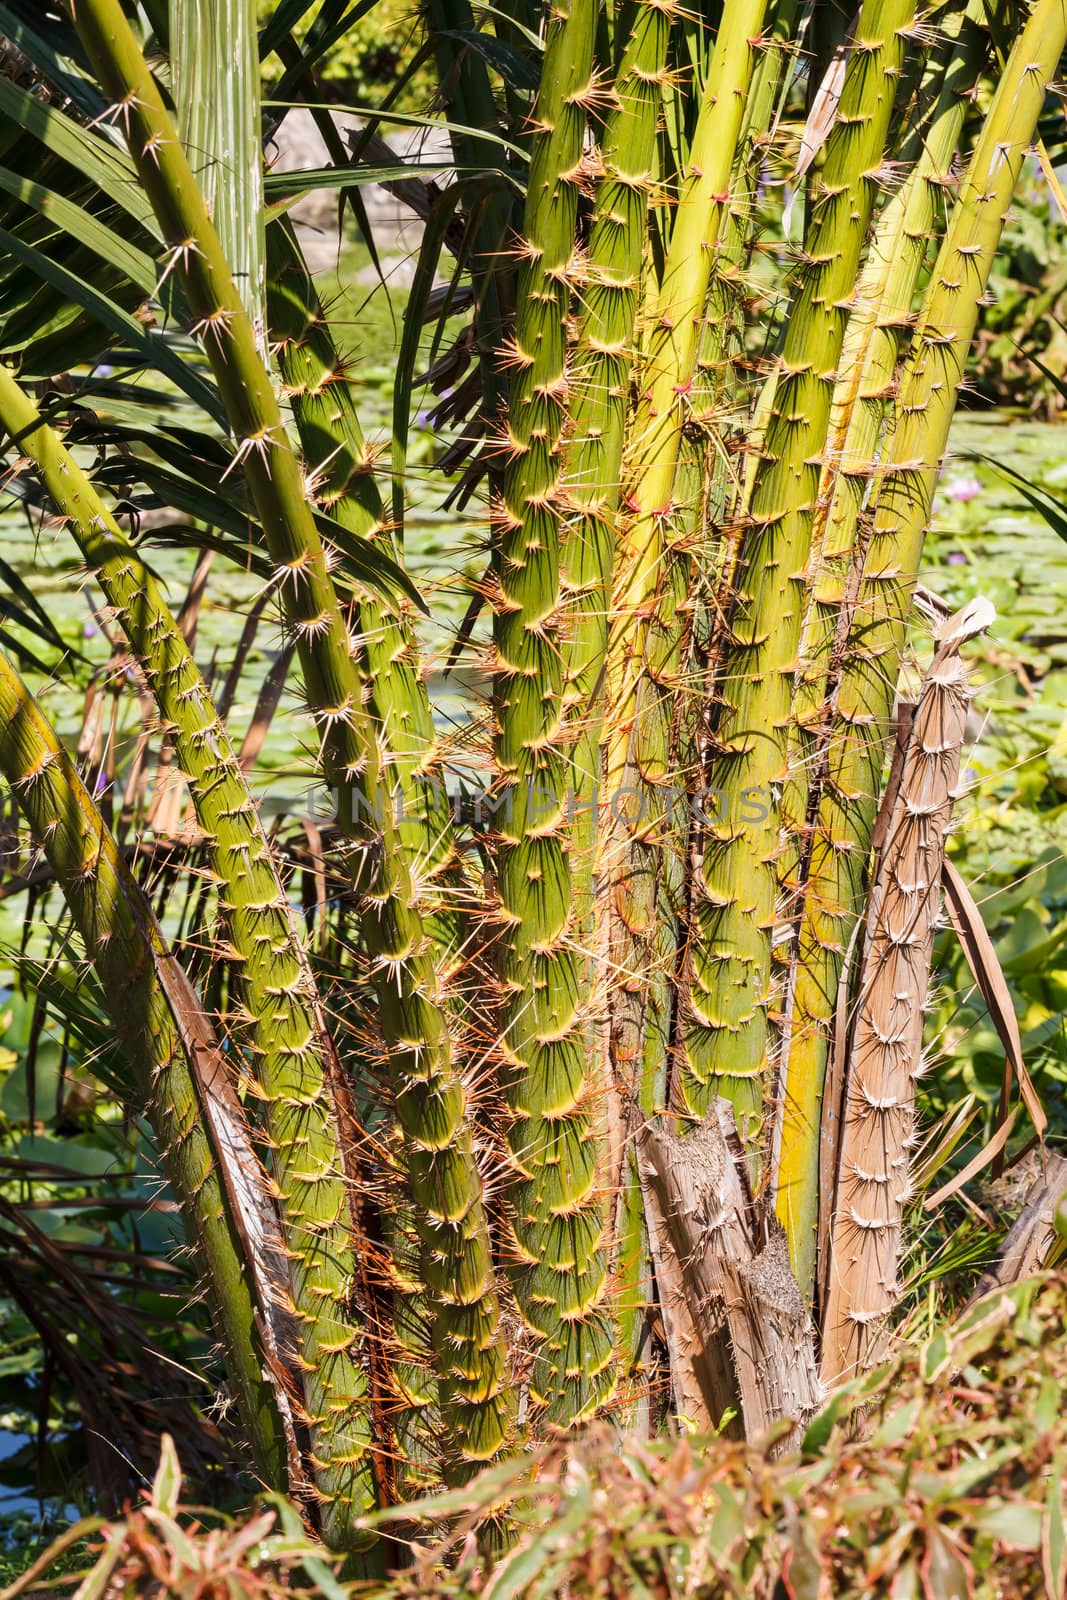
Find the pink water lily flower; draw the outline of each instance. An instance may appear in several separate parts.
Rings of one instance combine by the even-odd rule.
[[[979,479],[973,476],[959,476],[950,481],[945,487],[944,492],[947,498],[953,501],[964,503],[970,502],[981,494],[983,487]]]

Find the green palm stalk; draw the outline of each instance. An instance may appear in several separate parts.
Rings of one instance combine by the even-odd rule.
[[[437,734],[409,617],[371,592],[360,591],[354,619],[365,698],[388,778],[396,845],[382,872],[412,898],[411,937],[423,943],[416,978],[437,1001],[437,1075],[441,1094],[462,1086],[450,1063],[451,1043],[439,1020],[464,959],[458,901],[461,891],[451,808],[444,783]],[[438,1159],[439,1173],[418,1172],[415,1194],[428,1208],[421,1230],[425,1260],[435,1262],[439,1324],[434,1334],[439,1364],[447,1377],[446,1415],[458,1425],[459,1456],[474,1462],[496,1453],[508,1424],[491,1259],[464,1104],[452,1132],[457,1150]],[[268,314],[282,372],[317,496],[339,526],[371,544],[384,536],[383,510],[350,389],[312,283],[290,235],[272,227],[268,235]],[[462,1159],[459,1228],[447,1214],[432,1221],[440,1202],[433,1198],[434,1184],[449,1181],[449,1163],[457,1166]],[[451,1298],[465,1281],[475,1293],[469,1305]],[[365,808],[363,790],[350,800],[358,818]],[[418,1006],[412,1005],[407,1027],[418,1022]],[[401,1318],[419,1315],[409,1306]],[[404,859],[412,864],[404,877]]]
[[[775,1139],[778,1216],[785,1228],[798,1281],[810,1298],[814,1276],[819,1186],[819,1117],[830,1029],[843,956],[830,908],[850,902],[856,863],[809,834],[806,825],[823,762],[834,664],[857,597],[857,568],[862,566],[861,514],[868,488],[879,472],[878,447],[926,253],[959,144],[968,103],[984,53],[981,34],[961,11],[946,21],[946,51],[935,51],[927,67],[926,90],[936,96],[930,117],[919,124],[901,159],[912,165],[906,183],[886,202],[859,284],[845,338],[816,513],[814,588],[802,648],[789,779],[783,799],[783,815],[797,842],[779,872],[798,922],[794,978],[787,1000],[789,1024]]]
[[[655,182],[657,129],[674,7],[645,3],[637,6],[616,78],[601,147],[602,173],[597,184],[585,261],[579,270],[581,312],[570,370],[570,400],[564,478],[568,500],[576,515],[563,528],[560,581],[568,605],[563,644],[565,653],[564,694],[574,728],[571,783],[572,831],[571,882],[579,936],[585,948],[593,935],[592,904],[595,842],[604,825],[600,779],[605,671],[612,572],[626,426],[650,196]],[[615,1267],[619,1341],[627,1364],[633,1363],[644,1329],[649,1277],[638,1188],[629,1155],[619,1152],[626,1174],[610,1173],[610,1189],[622,1184],[622,1230]],[[625,960],[610,950],[610,986],[616,994],[626,993]]]
[[[137,1111],[147,1114],[202,1267],[212,1318],[257,1470],[267,1485],[284,1491],[287,1485],[286,1445],[276,1397],[266,1371],[260,1317],[271,1312],[253,1292],[262,1274],[256,1260],[249,1260],[221,1178],[221,1164],[207,1133],[178,1018],[172,1010],[158,972],[168,956],[152,912],[70,760],[34,699],[4,656],[0,654],[0,769],[59,883],[102,988],[108,1010],[134,1076],[129,1095]]]
[[[564,532],[560,585],[572,598],[567,631],[568,682],[565,693],[579,720],[573,779],[576,801],[595,822],[590,801],[599,784],[602,712],[600,688],[606,656],[613,555],[649,202],[655,179],[657,127],[674,6],[644,2],[635,8],[600,147],[603,172],[597,185],[585,262],[580,272],[580,313],[576,346],[570,366],[569,434],[564,478],[577,519]]]
[[[339,795],[339,824],[352,843],[351,866],[362,893],[361,933],[374,965],[379,1014],[406,1152],[427,1287],[433,1303],[434,1345],[441,1373],[443,1410],[461,1462],[492,1456],[507,1434],[510,1410],[488,1231],[467,1113],[467,1091],[454,1066],[447,1023],[420,902],[420,883],[392,821],[395,793],[382,732],[365,705],[348,629],[339,607],[300,464],[289,445],[271,380],[256,349],[253,331],[178,138],[117,0],[80,0],[71,10],[84,46],[124,122],[130,150],[165,239],[238,440],[238,451],[278,575],[286,620],[295,635],[306,691],[322,741],[322,771],[327,784]]]
[[[821,943],[846,949],[858,911],[880,786],[901,654],[937,477],[968,352],[1008,206],[1067,37],[1067,6],[1063,0],[1037,0],[1003,72],[956,200],[920,312],[918,324],[890,418],[889,443],[860,596],[834,706],[834,721],[817,822],[816,848],[854,865],[834,883],[838,899],[825,902]],[[838,1323],[863,1309],[837,1307]],[[840,1232],[834,1247],[845,1248]]]
[[[716,750],[708,770],[717,805],[704,838],[692,955],[681,1089],[690,1109],[700,1112],[716,1092],[730,1099],[748,1140],[758,1131],[763,1106],[779,809],[776,789],[784,779],[793,678],[802,622],[805,577],[819,477],[818,458],[825,441],[851,291],[870,218],[913,5],[910,0],[866,0],[857,22],[856,47],[850,57],[837,122],[830,137],[795,303],[790,315],[739,561],[729,637],[718,663]]]
[[[686,808],[670,778],[678,769],[682,734],[678,690],[689,630],[685,603],[691,591],[693,564],[686,516],[681,539],[665,546],[663,576],[645,642],[645,669],[637,694],[635,723],[619,811],[634,806],[636,814],[625,835],[625,861],[604,863],[610,889],[611,1064],[623,1101],[624,1128],[629,1135],[667,1105],[673,991],[685,890],[684,836]],[[639,1404],[648,1402],[642,1386],[652,1281],[642,1190],[633,1146],[626,1144],[617,1213],[616,1272],[620,1350],[634,1374]],[[683,464],[678,474],[678,496],[694,507],[694,520],[702,498]]]
[[[760,32],[760,18],[748,11],[722,29],[714,51],[662,282],[649,296],[652,327],[635,433],[636,463],[627,463],[631,489],[621,536],[623,582],[636,552],[648,561],[629,597],[635,616],[624,613],[611,650],[613,706],[632,678],[632,719],[622,716],[621,736],[609,730],[607,796],[616,803],[606,818],[601,811],[601,864],[610,921],[609,972],[612,991],[610,1051],[613,1071],[628,1097],[630,1117],[652,1115],[664,1105],[678,920],[683,898],[682,823],[670,781],[678,770],[680,665],[698,530],[708,522],[704,449],[685,441],[691,427],[710,443],[725,386],[725,361],[743,245],[745,205],[736,190],[755,115],[760,115],[771,62],[749,43]],[[632,1162],[626,1164],[618,1216],[619,1328],[624,1358],[639,1365],[650,1280],[640,1189]],[[649,512],[667,483],[668,514]],[[705,319],[702,296],[713,309]]]
[[[609,658],[610,727],[606,760],[606,788],[613,794],[623,783],[641,673],[648,619],[660,586],[665,530],[675,508],[674,490],[683,427],[687,419],[686,399],[693,384],[709,287],[720,252],[720,239],[729,211],[731,183],[766,8],[764,0],[738,0],[719,31],[682,182],[662,282],[647,311],[651,326],[626,471],[629,516],[621,527],[616,562],[615,622]]]
[[[736,155],[746,117],[747,96],[756,66],[764,6],[745,2],[718,34],[683,180],[661,284],[646,293],[649,333],[625,473],[629,489],[618,541],[616,592],[608,660],[609,717],[606,741],[605,793],[617,803],[602,821],[601,867],[610,917],[610,975],[615,990],[611,1044],[613,1067],[646,1114],[663,1105],[675,923],[665,903],[679,901],[678,860],[670,847],[678,826],[664,788],[674,771],[672,688],[676,690],[681,641],[678,585],[688,583],[689,558],[685,555],[704,505],[697,476],[679,476],[685,427],[699,418],[702,427],[717,406],[700,359],[704,354],[713,371],[721,364],[723,327],[704,328],[706,300],[725,262],[721,238],[730,214]],[[639,1199],[632,1173],[626,1192],[623,1258],[633,1262],[623,1294],[622,1324],[636,1335],[643,1301],[637,1285],[648,1277],[635,1243],[640,1236]]]
[[[449,980],[460,968],[462,935],[456,897],[462,894],[450,803],[445,788],[432,712],[409,617],[371,591],[359,589],[352,618],[368,707],[383,731],[398,795],[397,833],[417,867],[425,923],[444,1001],[449,1001]],[[316,498],[337,524],[358,539],[373,542],[386,538],[382,502],[346,373],[312,280],[288,225],[279,222],[267,229],[268,321]],[[418,1263],[401,1226],[392,1233],[391,1250],[398,1287],[394,1299],[394,1336],[404,1355],[390,1364],[398,1398],[390,1417],[395,1448],[408,1469],[418,1471],[427,1454],[423,1417],[432,1403],[432,1379],[422,1361],[427,1310],[425,1292],[418,1280]]]
[[[268,321],[287,397],[291,405],[307,467],[308,482],[321,508],[357,541],[382,548],[388,541],[383,506],[346,371],[312,280],[287,222],[277,222],[268,229]],[[446,903],[455,897],[456,854],[452,813],[443,778],[440,748],[410,617],[405,609],[361,585],[350,625],[359,647],[365,698],[380,732],[399,799],[395,808],[398,832],[405,843],[427,899],[440,970],[445,974],[458,961],[456,919]]]
[[[670,974],[676,955],[671,924],[681,905],[679,870],[682,836],[662,787],[681,770],[697,770],[699,760],[680,735],[700,719],[679,709],[690,701],[682,668],[683,615],[692,618],[690,650],[697,650],[685,672],[704,673],[693,583],[719,569],[734,541],[719,538],[733,495],[724,424],[744,399],[735,362],[742,349],[741,304],[743,260],[751,228],[754,173],[781,72],[781,50],[762,47],[747,59],[742,114],[731,96],[706,95],[700,156],[734,138],[735,148],[726,202],[713,185],[727,168],[706,174],[705,196],[712,207],[705,232],[716,234],[704,309],[699,318],[699,343],[679,343],[673,331],[677,308],[668,309],[665,325],[653,330],[653,348],[660,345],[659,399],[645,399],[647,427],[655,404],[673,408],[661,426],[673,429],[667,452],[676,452],[672,511],[664,520],[662,573],[648,567],[648,582],[655,583],[638,610],[647,620],[647,640],[636,688],[633,725],[621,786],[641,825],[610,845],[615,995],[612,1011],[614,1064],[625,1073],[643,1059],[652,1078],[641,1091],[649,1105],[662,1105],[671,994]],[[690,273],[699,230],[695,211],[664,267],[664,283]],[[657,444],[638,424],[633,506],[640,503],[647,452]],[[788,36],[790,6],[775,11],[772,36]],[[696,318],[700,287],[693,283],[682,310]],[[649,293],[651,319],[657,316],[658,287]],[[731,20],[728,37],[740,38],[745,30]],[[631,546],[642,543],[641,532],[626,535]],[[719,65],[723,81],[731,69]]]
[[[375,1499],[360,1331],[349,1314],[351,1224],[315,999],[289,906],[239,763],[186,643],[158,585],[79,467],[6,369],[0,366],[0,425],[36,468],[40,480],[69,525],[140,661],[162,717],[173,730],[177,754],[209,845],[254,1057],[257,1092],[263,1103],[272,1165],[290,1255],[293,1308],[300,1327],[304,1396],[320,1484],[330,1497],[330,1539],[342,1543],[346,1518],[369,1510]]]
[[[576,216],[592,70],[596,0],[571,0],[556,10],[548,25],[542,85],[537,104],[518,283],[506,465],[495,552],[499,591],[494,622],[496,763],[505,804],[498,814],[496,865],[502,924],[497,951],[506,996],[502,1040],[512,1121],[508,1139],[518,1177],[509,1192],[516,1253],[516,1293],[523,1316],[538,1340],[530,1388],[553,1422],[569,1424],[590,1414],[611,1389],[613,1341],[606,1299],[607,1281],[603,1210],[597,1187],[599,1157],[582,1000],[586,966],[578,951],[567,811],[571,764],[565,744],[565,676],[560,634],[561,552],[567,515],[561,440],[568,397],[567,346]]]

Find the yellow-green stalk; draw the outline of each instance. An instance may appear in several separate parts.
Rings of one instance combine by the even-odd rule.
[[[230,1207],[186,1055],[182,1032],[159,978],[158,965],[167,955],[154,915],[70,759],[41,710],[7,659],[0,653],[0,769],[56,877],[102,989],[111,1021],[123,1045],[133,1078],[129,1086],[130,1103],[149,1120],[190,1237],[197,1249],[213,1323],[256,1469],[268,1487],[284,1491],[288,1486],[286,1447],[281,1420],[265,1364],[254,1284],[257,1263],[248,1261]]]
[[[889,423],[888,444],[861,592],[837,691],[814,847],[822,862],[840,861],[836,901],[824,900],[821,948],[835,951],[838,972],[859,910],[889,735],[898,670],[935,487],[979,309],[1012,195],[1067,37],[1067,0],[1038,0],[1011,51],[958,193],[927,289]]]
[[[455,872],[457,861],[451,806],[446,792],[439,743],[410,615],[403,605],[358,585],[350,624],[369,712],[378,729],[396,795],[395,824],[418,874],[441,974],[458,964]],[[288,223],[279,220],[267,229],[268,321],[276,356],[303,450],[308,483],[318,505],[357,543],[393,551],[369,447],[364,438],[346,369],[313,282]],[[336,551],[336,559],[343,568],[344,550]]]
[[[368,708],[383,733],[398,798],[397,833],[417,866],[426,928],[445,1001],[450,1000],[450,978],[462,967],[461,883],[451,812],[427,688],[422,676],[412,622],[404,610],[363,587],[357,588],[351,619]],[[382,502],[346,372],[313,281],[287,222],[276,222],[267,231],[267,310],[271,336],[317,501],[354,539],[381,545],[388,542]],[[406,1356],[389,1363],[398,1398],[389,1418],[399,1468],[416,1473],[415,1490],[425,1489],[425,1420],[437,1399],[430,1352],[426,1350],[427,1303],[419,1278],[418,1259],[402,1221],[391,1229],[392,1267],[397,1286],[393,1301],[393,1339]]]
[[[619,797],[601,792],[601,759],[610,601],[625,438],[650,201],[655,181],[658,125],[674,7],[673,0],[643,0],[634,10],[603,133],[598,178],[585,260],[578,268],[580,312],[571,363],[564,482],[574,516],[563,525],[560,582],[568,610],[560,644],[564,653],[564,697],[574,729],[570,787],[573,820],[571,867],[577,937],[587,951],[596,935],[593,911],[595,846]],[[645,1326],[644,1306],[650,1288],[639,1203],[629,1151],[620,1151],[608,1169],[612,1183],[625,1185],[624,1230],[634,1238],[619,1240],[615,1265],[618,1334],[624,1361],[631,1365]],[[635,1071],[619,1076],[613,1050],[610,1068],[621,1128],[625,1129],[641,1097]],[[597,972],[597,983],[612,996],[611,1013],[629,984],[610,945],[607,968]]]
[[[819,1118],[829,1036],[841,963],[836,927],[826,913],[852,891],[852,866],[808,832],[809,808],[817,805],[840,652],[855,605],[863,558],[862,515],[867,493],[878,480],[882,425],[891,405],[901,346],[908,331],[929,241],[951,182],[951,171],[983,53],[982,36],[963,12],[947,20],[946,48],[935,52],[927,68],[927,90],[937,98],[902,159],[915,161],[904,185],[886,202],[860,280],[846,334],[822,471],[812,559],[814,578],[797,683],[789,779],[783,798],[783,818],[795,841],[778,870],[789,912],[798,919],[793,979],[785,1004],[789,1024],[780,1082],[774,1161],[777,1212],[788,1236],[794,1269],[805,1294],[813,1292],[819,1176]]]
[[[295,637],[306,692],[322,743],[321,772],[339,800],[338,824],[351,843],[350,867],[361,894],[361,935],[371,959],[396,1108],[405,1137],[407,1164],[434,1323],[433,1339],[442,1379],[442,1405],[458,1460],[478,1461],[494,1454],[508,1433],[510,1410],[491,1251],[468,1117],[466,1088],[455,1069],[445,1010],[422,910],[417,864],[409,860],[393,818],[396,791],[383,732],[365,705],[349,632],[335,592],[300,462],[289,444],[271,379],[258,353],[253,332],[180,142],[118,0],[77,0],[70,10],[84,46],[122,124],[140,179],[159,223],[238,442],[238,455],[275,565],[286,620]]]
[[[689,1108],[700,1113],[716,1093],[732,1100],[744,1138],[753,1141],[761,1126],[765,1089],[772,937],[775,920],[780,786],[785,779],[786,749],[819,470],[851,293],[873,206],[914,0],[866,0],[858,18],[837,121],[830,138],[775,383],[773,404],[758,464],[732,597],[729,636],[718,660],[716,722],[708,780],[715,793],[715,818],[703,833],[680,1088]]]
[[[647,1115],[665,1093],[673,941],[669,916],[664,937],[664,895],[677,902],[677,819],[663,789],[673,779],[672,714],[666,699],[679,663],[678,585],[686,583],[687,557],[680,554],[705,507],[698,474],[680,477],[686,425],[707,426],[716,406],[726,328],[704,323],[709,293],[724,305],[731,290],[717,281],[721,269],[732,277],[739,263],[723,247],[731,216],[738,206],[739,161],[764,17],[763,0],[742,0],[717,37],[681,186],[662,281],[645,294],[649,329],[639,374],[639,397],[624,471],[628,491],[618,532],[615,592],[607,674],[610,711],[606,735],[604,790],[613,807],[602,814],[600,868],[610,925],[609,978],[615,995],[611,1033],[612,1066]],[[640,1313],[638,1236],[637,1193],[630,1175],[624,1258],[634,1262],[624,1294],[623,1322]],[[710,377],[700,365],[701,351],[710,361]]]
[[[720,27],[679,196],[662,283],[649,310],[651,330],[640,377],[639,398],[632,430],[633,444],[626,461],[627,516],[620,530],[609,660],[610,729],[607,744],[605,782],[609,795],[623,782],[649,618],[660,585],[665,529],[675,509],[675,481],[688,398],[693,385],[705,308],[731,198],[731,184],[766,7],[765,0],[737,0]]]
[[[568,402],[567,321],[570,312],[578,194],[592,76],[596,0],[566,0],[550,16],[535,123],[519,271],[503,494],[496,509],[495,758],[500,789],[495,860],[501,924],[497,947],[505,998],[501,1044],[512,1121],[508,1141],[517,1176],[508,1193],[516,1258],[514,1278],[519,1307],[536,1340],[530,1390],[551,1421],[566,1425],[590,1415],[611,1391],[614,1350],[609,1309],[594,1079],[587,1043],[589,966],[581,951],[573,889],[570,751],[567,746],[561,555],[570,508],[563,483],[562,435]]]
[[[130,642],[173,740],[211,855],[231,961],[235,961],[255,1078],[290,1257],[293,1307],[301,1333],[300,1359],[306,1378],[303,1397],[320,1486],[331,1497],[326,1524],[332,1539],[343,1544],[345,1522],[375,1504],[365,1374],[359,1353],[363,1335],[348,1311],[351,1239],[348,1204],[315,1004],[291,911],[243,773],[186,642],[155,580],[91,483],[5,367],[0,367],[0,427],[18,450],[30,459],[44,488],[64,518]]]

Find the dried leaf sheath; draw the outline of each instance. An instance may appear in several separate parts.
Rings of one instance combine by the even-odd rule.
[[[829,1287],[823,1322],[822,1377],[834,1383],[878,1358],[887,1317],[896,1302],[903,1210],[909,1195],[909,1151],[914,1141],[915,1081],[922,1067],[922,1035],[935,928],[940,910],[944,845],[958,782],[969,695],[968,675],[959,646],[989,626],[995,613],[987,601],[978,598],[954,616],[939,630],[936,654],[925,677],[868,912],[868,925],[846,1081],[834,1211],[830,1237]]]

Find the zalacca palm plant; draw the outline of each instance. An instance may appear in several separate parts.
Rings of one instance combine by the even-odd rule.
[[[1000,230],[1067,43],[1065,0],[1036,0],[1027,12],[865,0],[842,38],[820,4],[808,26],[789,0],[734,0],[693,13],[666,0],[487,7],[432,0],[419,19],[455,165],[398,159],[380,140],[391,106],[370,108],[349,152],[315,90],[318,60],[368,6],[277,4],[258,40],[253,0],[79,0],[32,7],[8,0],[0,94],[0,416],[13,490],[75,549],[141,711],[124,804],[90,790],[17,668],[40,682],[49,621],[10,567],[0,676],[0,765],[65,902],[122,1044],[128,1101],[147,1115],[191,1239],[255,1472],[296,1496],[333,1546],[358,1549],[370,1511],[608,1410],[626,1427],[659,1428],[671,1411],[747,1433],[808,1415],[831,1386],[878,1355],[897,1296],[931,949],[969,693],[962,648],[990,619],[982,604],[944,619],[914,708],[896,695],[933,490]],[[360,386],[285,213],[300,192],[328,185],[362,228],[365,183],[387,184],[425,223],[399,347],[388,512],[360,415]],[[454,505],[478,508],[489,557],[455,650],[478,651],[492,686],[458,735],[434,712],[422,653],[424,605],[402,554],[409,413],[426,340]],[[275,613],[288,641],[256,712],[267,723],[292,656],[308,713],[302,725],[335,811],[293,840],[260,820],[251,747],[236,751],[226,719],[259,622]],[[188,606],[175,617],[151,562],[154,539],[242,569],[262,584],[227,681],[218,692],[196,664]],[[171,824],[167,872],[196,874],[197,939],[151,910],[139,861],[163,812],[144,807],[148,749],[188,787]],[[312,103],[332,164],[311,174],[266,170],[263,141],[294,100]],[[975,960],[1032,1117],[1041,1124],[994,971]],[[484,793],[459,805],[447,780],[470,746],[490,773]],[[956,880],[951,910],[980,954],[977,912]],[[758,286],[769,253],[786,274],[778,308]],[[316,928],[302,916],[294,863],[315,881]],[[281,73],[263,105],[261,59]]]

